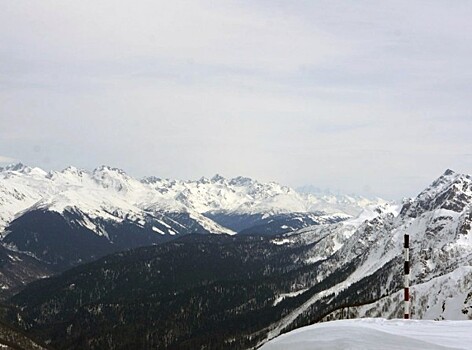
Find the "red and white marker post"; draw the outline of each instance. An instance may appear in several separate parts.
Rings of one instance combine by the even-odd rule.
[[[410,296],[409,289],[410,277],[409,275],[410,271],[409,248],[409,235],[405,233],[404,238],[404,319],[410,319]]]

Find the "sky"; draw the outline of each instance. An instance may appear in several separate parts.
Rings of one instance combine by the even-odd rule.
[[[102,164],[118,167],[135,177],[153,175],[164,178],[194,179],[219,173],[227,177],[242,175],[265,181],[275,181],[294,187],[310,184],[323,189],[394,199],[415,195],[448,168],[472,175],[472,1],[264,1],[204,1],[40,0],[0,0],[0,165],[18,161],[48,170],[59,170],[71,165],[90,170]]]

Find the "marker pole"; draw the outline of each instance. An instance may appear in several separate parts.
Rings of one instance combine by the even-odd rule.
[[[410,295],[409,291],[410,277],[409,275],[410,271],[409,247],[409,235],[405,233],[404,238],[404,319],[410,319]]]

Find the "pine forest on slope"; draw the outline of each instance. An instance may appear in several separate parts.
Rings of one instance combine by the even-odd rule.
[[[288,187],[273,183],[263,183],[247,178],[226,179],[218,175],[210,179],[203,178],[197,181],[162,180],[154,177],[137,180],[127,175],[123,170],[102,166],[90,172],[70,167],[60,172],[54,171],[49,172],[19,164],[0,168],[0,236],[5,249],[27,253],[50,270],[62,270],[122,250],[166,242],[187,234],[274,234],[291,232],[307,226],[341,221],[356,215],[369,205],[386,202],[379,199],[370,200],[360,197],[338,196],[320,196],[299,193]],[[4,283],[5,289],[11,285]]]
[[[339,318],[347,314],[351,317],[378,316],[392,318],[402,316],[401,290],[402,284],[402,238],[406,231],[411,237],[412,312],[414,317],[426,319],[472,319],[472,177],[448,170],[416,197],[398,206],[386,203],[364,209],[360,215],[340,222],[317,225],[278,235],[188,235],[167,243],[118,253],[67,271],[59,276],[34,282],[9,301],[19,309],[10,309],[7,319],[57,348],[121,349],[130,348],[169,348],[192,349],[204,346],[208,349],[236,349],[257,347],[284,332],[319,321]]]

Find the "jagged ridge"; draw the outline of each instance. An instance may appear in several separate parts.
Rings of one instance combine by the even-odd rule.
[[[103,327],[91,337],[99,344],[115,338],[117,348],[129,346],[129,342],[139,341],[140,346],[192,348],[246,348],[259,345],[285,331],[327,318],[336,318],[346,314],[347,306],[351,316],[378,315],[386,317],[401,316],[402,258],[403,233],[409,232],[411,240],[414,315],[429,318],[463,319],[472,317],[472,274],[472,240],[470,203],[445,209],[445,201],[440,199],[447,189],[456,188],[447,198],[447,203],[459,203],[468,190],[467,186],[456,186],[457,182],[468,185],[469,175],[446,174],[446,179],[436,181],[425,191],[399,208],[386,205],[367,209],[359,217],[334,224],[320,225],[272,238],[239,236],[235,237],[192,237],[162,246],[146,248],[110,257],[59,277],[35,284],[13,299],[27,312],[23,319],[34,330],[44,330],[56,336],[55,341],[61,344],[78,344],[84,327]],[[152,327],[133,328],[136,332],[124,339],[120,335],[152,305],[154,311],[147,316],[160,315]],[[114,331],[103,323],[110,318],[120,320],[120,330]],[[145,286],[156,278],[163,278],[150,289]],[[95,276],[92,284],[83,279],[85,275]],[[67,334],[67,328],[72,326],[74,338]],[[52,289],[57,291],[53,297],[44,292]],[[421,213],[417,209],[412,216],[409,208],[423,208]],[[109,286],[126,285],[126,288],[109,288]],[[167,273],[172,282],[160,274]],[[435,205],[426,205],[425,198]],[[63,323],[57,324],[58,314]],[[434,183],[442,183],[440,190]],[[88,298],[81,301],[79,295]]]

